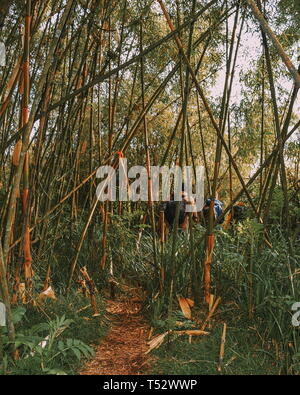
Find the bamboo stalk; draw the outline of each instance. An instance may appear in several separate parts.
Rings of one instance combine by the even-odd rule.
[[[81,274],[82,274],[86,281],[86,283],[89,289],[90,299],[91,297],[91,303],[93,310],[93,317],[99,316],[100,314],[98,313],[96,300],[95,297],[95,291],[96,291],[94,282],[90,277],[87,271],[87,269],[88,268],[84,267],[80,269]]]
[[[22,146],[19,163],[15,173],[7,216],[6,224],[3,247],[3,253],[4,265],[7,265],[9,249],[9,245],[11,238],[12,227],[15,213],[17,195],[19,188],[23,167],[25,160],[26,153],[28,149],[30,133],[33,125],[39,102],[51,63],[50,62],[45,64],[45,66],[41,73],[40,78],[37,84],[36,91],[37,93],[32,104],[30,115],[28,121],[21,130],[23,131]],[[66,6],[62,17],[59,23],[59,27],[58,31],[62,31],[66,22],[68,16],[73,5],[73,1],[69,0]],[[50,59],[52,57],[59,41],[61,37],[60,34],[51,44],[49,55]]]
[[[165,215],[164,211],[160,211],[160,243],[161,247],[160,256],[160,275],[161,273],[160,282],[160,290],[162,294],[163,292],[164,284],[165,280],[165,276],[164,259],[164,254],[165,234],[165,221],[164,219]]]
[[[4,262],[3,251],[1,241],[0,239],[0,296],[2,295],[3,300],[6,310],[6,316],[9,340],[12,342],[12,346],[11,346],[13,354],[15,351],[14,343],[15,339],[15,328],[14,326],[12,314],[10,301],[8,284],[7,277],[7,273],[6,266]]]
[[[296,68],[284,50],[277,37],[271,28],[255,3],[254,0],[246,0],[251,9],[254,16],[260,24],[262,29],[272,42],[276,48],[279,54],[296,83],[297,87],[300,88],[300,76]]]
[[[215,302],[213,306],[209,312],[200,329],[201,330],[203,331],[206,327],[210,321],[219,304],[222,298],[218,297]]]
[[[152,190],[151,166],[149,146],[149,140],[147,123],[146,114],[143,117],[144,141],[145,146],[146,162],[146,166],[148,178],[148,205],[150,216],[152,234],[153,256],[154,264],[157,268],[158,265],[157,260],[156,233],[153,201]],[[145,101],[144,78],[144,59],[145,58],[141,57],[141,89],[142,103],[142,107],[143,113],[145,108]],[[140,52],[143,53],[143,32],[142,19],[140,22]]]
[[[223,329],[222,334],[220,347],[219,356],[219,362],[218,369],[216,369],[220,372],[222,371],[224,355],[225,351],[226,332],[227,328],[227,324],[225,322],[223,325]]]

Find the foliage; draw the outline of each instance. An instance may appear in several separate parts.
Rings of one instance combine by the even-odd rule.
[[[254,220],[247,220],[239,225],[237,233],[232,235],[220,230],[217,238],[212,273],[216,287],[214,293],[222,298],[217,316],[213,321],[210,335],[199,338],[194,337],[192,345],[185,339],[178,339],[161,347],[155,354],[159,358],[152,372],[156,374],[213,374],[217,372],[222,323],[226,321],[228,328],[223,374],[299,374],[299,328],[292,327],[292,305],[300,299],[299,264],[300,252],[298,244],[294,252],[291,252],[285,238],[276,225],[271,228],[270,233],[273,249],[262,248],[263,238],[263,227]],[[174,300],[174,313],[171,324],[161,318],[163,310],[152,312],[152,325],[160,332],[174,326],[178,312],[178,306]],[[201,311],[204,306],[200,305],[200,311],[194,309],[194,315],[200,314],[202,321],[205,317]],[[185,293],[184,296],[190,297],[191,293]],[[251,259],[255,260],[251,266]],[[295,273],[291,278],[290,273]]]
[[[16,307],[13,311],[14,321],[17,329],[16,338],[14,344],[18,350],[19,358],[16,360],[12,359],[8,349],[11,343],[8,339],[6,333],[4,333],[4,348],[5,354],[3,363],[1,369],[2,374],[23,374],[38,375],[42,374],[59,375],[72,374],[82,365],[83,361],[90,358],[94,355],[94,351],[88,344],[99,342],[103,335],[105,334],[107,325],[102,315],[99,317],[91,317],[92,310],[87,301],[81,295],[71,295],[66,298],[62,297],[56,302],[51,301],[38,309],[35,307]],[[98,305],[102,302],[98,297]]]
[[[235,304],[244,321],[255,325],[259,335],[255,340],[261,350],[270,355],[276,371],[290,373],[299,372],[299,350],[294,329],[290,327],[290,306],[299,296],[299,136],[297,130],[299,100],[293,79],[271,41],[265,40],[255,16],[245,1],[219,0],[202,12],[210,2],[163,0],[177,33],[173,34],[157,1],[147,0],[76,1],[69,0],[0,1],[0,40],[6,44],[7,64],[0,68],[0,293],[9,308],[11,298],[19,297],[18,284],[26,284],[26,312],[22,307],[12,310],[17,332],[15,342],[21,357],[14,363],[7,352],[14,339],[13,324],[5,335],[5,369],[10,373],[22,372],[45,373],[74,372],[76,360],[91,354],[87,345],[104,335],[104,318],[90,317],[92,313],[85,298],[74,294],[84,266],[102,295],[95,293],[99,309],[108,289],[121,291],[123,283],[144,288],[145,297],[144,311],[153,326],[160,330],[174,327],[179,320],[186,328],[192,324],[179,318],[177,295],[192,296],[201,314],[203,266],[206,247],[206,229],[200,224],[193,226],[191,232],[170,233],[163,245],[159,242],[158,206],[155,206],[155,224],[151,223],[149,206],[144,202],[95,202],[98,166],[105,164],[116,167],[118,156],[126,155],[129,167],[150,161],[149,165],[205,165],[206,182],[205,196],[219,194],[226,205],[242,193],[252,198],[259,215],[249,214],[248,219],[228,231],[219,226],[208,231],[216,236],[211,274],[213,294]],[[260,1],[267,21],[278,37],[284,51],[294,65],[298,65],[299,20],[299,0]],[[59,300],[32,308],[29,304],[50,280]],[[260,175],[247,187],[254,171],[265,162]],[[42,350],[39,344],[46,335],[50,340]],[[294,136],[285,142],[285,137],[295,125]],[[233,350],[236,341],[234,335],[228,341]],[[214,334],[207,344],[218,344]],[[276,344],[276,359],[269,342]],[[264,226],[254,218],[263,217]],[[178,49],[178,37],[184,52]],[[289,214],[285,205],[289,199]]]

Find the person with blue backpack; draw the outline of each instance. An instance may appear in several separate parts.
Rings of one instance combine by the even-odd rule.
[[[220,219],[219,219],[222,213],[222,207],[223,203],[220,200],[216,199],[214,201],[214,212],[215,220],[218,220],[219,225],[220,224],[224,222],[224,218]],[[202,213],[205,226],[209,225],[208,224],[209,218],[209,212],[212,199],[210,198],[208,198],[205,202],[205,204],[202,210]]]

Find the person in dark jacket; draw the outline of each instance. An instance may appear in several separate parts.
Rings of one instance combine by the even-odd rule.
[[[232,208],[226,219],[225,228],[228,229],[229,225],[233,226],[233,225],[238,223],[242,221],[246,218],[246,208],[245,203],[241,202],[237,202]]]
[[[195,222],[196,222],[198,218],[197,213],[195,202],[193,198],[188,196],[184,189],[184,183],[182,189],[181,196],[182,194],[182,200],[178,203],[180,204],[179,209],[179,217],[178,222],[179,228],[185,231],[187,229],[189,221],[189,214],[186,209],[186,205],[191,205],[193,208],[192,216]],[[174,193],[172,193],[169,201],[164,204],[164,208],[165,218],[169,226],[169,229],[172,230],[174,224],[176,212],[176,206],[178,202],[174,200]]]

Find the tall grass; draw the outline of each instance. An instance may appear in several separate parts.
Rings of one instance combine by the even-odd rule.
[[[263,352],[269,354],[271,359],[276,365],[277,372],[281,374],[291,374],[300,373],[299,334],[299,328],[293,327],[292,322],[292,306],[295,302],[300,301],[300,289],[299,264],[300,252],[299,243],[295,244],[292,252],[287,237],[276,224],[270,226],[269,234],[273,248],[268,248],[264,243],[264,231],[263,226],[253,219],[248,219],[236,227],[235,233],[225,232],[221,226],[216,233],[216,241],[212,269],[213,294],[221,296],[224,305],[232,304],[237,307],[232,310],[229,319],[234,321],[234,317],[242,314],[244,322],[254,330],[257,343]],[[161,274],[160,270],[156,270],[147,261],[151,255],[151,245],[149,237],[145,235],[140,248],[148,251],[148,259],[143,259],[146,255],[139,256],[139,263],[136,267],[138,277],[148,294],[147,302],[145,306],[153,326],[160,328],[167,319],[168,301],[167,285],[170,269],[171,239],[166,242],[161,263],[164,269],[164,288],[160,287]],[[194,273],[190,250],[190,239],[188,233],[184,233],[179,236],[176,254],[174,288],[174,295],[181,294],[187,297],[193,297],[193,283]],[[202,242],[195,245],[194,255],[197,273],[200,279],[203,273],[201,264],[204,247]],[[194,229],[195,237],[198,241],[205,230],[198,224]],[[173,301],[174,311],[179,309],[175,296]]]

